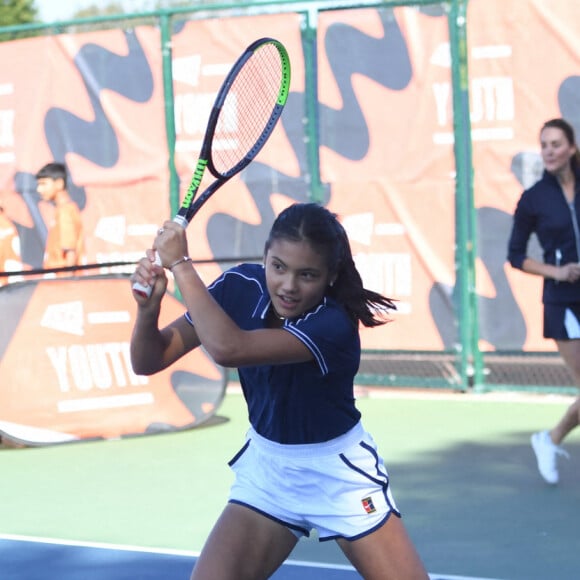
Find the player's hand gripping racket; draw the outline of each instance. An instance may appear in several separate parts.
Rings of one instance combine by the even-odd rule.
[[[257,155],[271,135],[282,112],[289,94],[290,78],[290,61],[285,47],[277,40],[270,38],[261,38],[248,46],[232,67],[219,90],[209,118],[199,157],[189,187],[179,210],[173,220],[185,228],[204,203],[224,184],[248,165]],[[206,169],[216,178],[200,196],[195,199]],[[151,294],[151,288],[135,282],[132,290],[147,297]],[[161,265],[157,254],[155,262]]]

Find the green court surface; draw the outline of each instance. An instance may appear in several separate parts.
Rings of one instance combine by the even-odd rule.
[[[547,486],[538,475],[529,442],[530,433],[553,424],[573,399],[549,395],[469,394],[379,389],[365,389],[360,392],[358,403],[366,428],[372,433],[387,464],[394,494],[410,533],[430,573],[507,580],[577,580],[579,559],[577,526],[580,507],[580,429],[569,437],[564,446],[573,456],[561,462],[561,483],[556,487]],[[198,552],[225,503],[232,478],[227,462],[240,448],[247,425],[244,401],[234,386],[211,424],[186,432],[38,448],[0,450],[0,534],[48,538]],[[292,556],[298,560],[348,564],[334,543],[319,543],[313,539],[300,541]]]

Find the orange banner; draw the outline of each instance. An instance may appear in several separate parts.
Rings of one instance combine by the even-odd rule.
[[[83,260],[88,263],[135,260],[143,254],[144,243],[154,235],[160,215],[168,215],[168,174],[159,32],[153,28],[142,27],[134,31],[111,30],[87,33],[40,37],[0,44],[0,58],[3,63],[0,96],[0,109],[12,118],[11,127],[5,127],[5,139],[0,141],[0,191],[4,191],[4,212],[19,228],[23,265],[33,268],[41,268],[47,229],[51,227],[54,211],[51,205],[41,201],[36,192],[35,173],[46,163],[53,161],[65,162],[69,171],[69,193],[81,210],[86,236],[86,255]]]
[[[325,10],[317,14],[316,45],[304,31],[304,15],[296,13],[193,20],[175,16],[171,46],[176,139],[176,164],[182,194],[188,186],[213,98],[230,65],[247,45],[260,36],[272,36],[285,43],[292,61],[291,95],[279,125],[257,160],[209,201],[188,229],[193,258],[217,260],[202,270],[208,282],[229,264],[218,263],[223,258],[259,257],[274,216],[291,202],[308,200],[313,192],[342,218],[351,238],[355,257],[366,285],[399,300],[393,324],[363,332],[363,348],[425,350],[456,349],[459,343],[455,253],[457,244],[453,106],[448,12],[443,4],[421,7]],[[158,27],[141,25],[133,30],[110,30],[50,36],[0,43],[3,72],[0,82],[0,187],[5,215],[18,229],[23,267],[39,268],[54,210],[36,195],[34,174],[47,160],[65,160],[71,175],[71,195],[81,210],[86,233],[87,262],[136,261],[149,245],[161,221],[170,217],[167,145],[161,40]],[[526,0],[525,9],[503,0],[470,0],[467,27],[475,200],[478,229],[476,242],[481,348],[485,350],[549,350],[553,345],[541,337],[540,279],[513,271],[505,262],[511,215],[521,191],[534,180],[539,166],[537,132],[545,119],[564,115],[580,130],[576,104],[580,48],[573,26],[579,11],[575,3],[564,0]],[[319,139],[320,149],[310,150],[313,138]]]
[[[0,288],[0,307],[3,317],[0,333],[0,430],[11,438],[31,444],[55,443],[94,438],[112,438],[190,428],[198,425],[215,415],[225,393],[224,371],[198,349],[166,370],[149,377],[135,375],[130,365],[129,346],[136,308],[127,277],[114,278],[84,276],[77,278],[15,283]],[[183,307],[177,299],[167,296],[163,304],[161,323],[166,324],[183,313]]]
[[[447,136],[452,132],[452,119],[441,115],[439,108],[448,106],[451,93],[447,21],[443,14],[432,16],[415,9],[373,10],[326,12],[319,19],[319,85],[321,105],[321,166],[324,181],[330,184],[330,207],[340,215],[351,239],[356,262],[366,285],[397,300],[398,312],[393,314],[394,324],[362,331],[364,348],[441,350],[445,345],[441,332],[449,329],[452,341],[456,340],[450,288],[454,282],[454,214],[455,208],[453,143]],[[449,325],[438,330],[437,320],[449,320]]]
[[[468,25],[470,89],[475,199],[478,228],[478,251],[477,289],[479,297],[481,348],[491,350],[554,350],[553,342],[542,338],[541,278],[512,269],[506,260],[512,213],[523,190],[533,184],[541,176],[542,166],[539,150],[539,132],[543,122],[555,117],[566,117],[574,126],[580,136],[580,116],[578,106],[578,95],[580,91],[580,41],[576,29],[580,8],[577,3],[564,0],[526,0],[525,5],[501,0],[472,0],[468,6]],[[541,260],[541,253],[532,239],[530,253]]]

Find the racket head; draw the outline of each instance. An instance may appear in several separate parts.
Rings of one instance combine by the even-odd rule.
[[[273,132],[282,113],[289,95],[291,75],[290,61],[286,48],[276,39],[265,37],[257,40],[248,46],[232,67],[220,88],[210,115],[200,155],[205,167],[210,171],[217,181],[189,207],[187,218],[188,222],[211,194],[226,181],[241,171],[255,158]]]
[[[209,135],[208,167],[216,178],[227,178],[235,174],[255,158],[273,131],[289,95],[290,79],[290,61],[285,47],[277,40],[270,38],[261,38],[250,45],[239,58],[233,66],[221,87],[211,113],[207,131]]]

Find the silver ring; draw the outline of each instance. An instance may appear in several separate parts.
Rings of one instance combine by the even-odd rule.
[[[162,227],[158,229],[157,234],[159,235],[163,234],[164,230],[165,231],[163,227]]]

